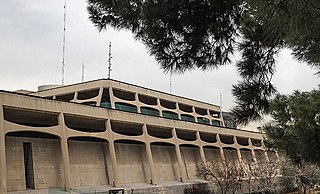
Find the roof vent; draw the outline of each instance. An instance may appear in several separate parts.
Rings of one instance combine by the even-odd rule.
[[[38,86],[38,92],[51,89],[56,88],[62,86],[60,85],[48,84],[50,85],[44,85]]]

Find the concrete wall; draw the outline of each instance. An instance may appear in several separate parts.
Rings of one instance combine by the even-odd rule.
[[[234,163],[239,163],[239,159],[237,154],[237,150],[236,149],[224,148],[223,148],[225,159],[228,161],[230,161]]]
[[[185,166],[187,177],[189,179],[193,179],[197,178],[197,163],[200,163],[201,161],[199,150],[199,148],[195,147],[180,147],[182,158],[183,162]]]
[[[106,158],[109,157],[105,155],[107,147],[105,143],[99,142],[82,141],[78,141],[68,140],[69,153],[70,159],[71,183],[74,186],[88,186],[101,185],[105,185],[109,184],[107,168],[107,163]]]
[[[159,181],[164,181],[179,180],[179,169],[174,146],[169,146],[151,145],[152,152],[154,163],[156,176]]]
[[[264,151],[258,150],[256,150],[254,151],[257,161],[264,160],[266,160],[266,152]]]
[[[32,147],[34,177],[35,189],[62,187],[64,181],[62,173],[62,169],[61,154],[60,149],[59,140],[55,139],[26,138],[14,137],[6,137],[6,147],[7,169],[8,176],[7,177],[7,181],[8,191],[24,190],[26,189],[25,182],[24,153],[23,155],[23,142],[27,142],[31,143]]]
[[[111,184],[117,187],[121,187],[123,183],[136,182],[149,182],[152,176],[152,184],[162,181],[178,180],[184,182],[195,177],[195,165],[200,154],[202,160],[217,155],[216,150],[212,152],[205,148],[210,147],[218,147],[224,150],[227,160],[238,161],[239,149],[258,150],[264,150],[263,146],[256,145],[256,140],[261,141],[264,134],[235,130],[196,123],[132,113],[116,110],[82,105],[73,103],[50,100],[0,91],[0,141],[0,193],[7,193],[7,190],[25,190],[23,151],[23,141],[32,143],[35,189],[63,187],[67,190],[80,186],[102,185]],[[93,124],[100,127],[102,123],[106,130],[97,132],[91,131],[85,132],[76,127],[71,129],[65,124],[69,115],[85,122],[86,126]],[[134,136],[116,133],[112,129],[111,122],[119,122],[129,126],[133,124],[141,126],[143,134]],[[234,137],[232,138],[243,137],[248,138],[249,145],[245,146],[239,144],[235,141],[231,144],[224,144],[218,137],[216,142],[209,142],[201,138],[201,133],[208,133],[212,136],[220,137],[220,135]],[[149,126],[159,129],[163,128],[171,130],[172,138],[154,137],[147,132]],[[108,142],[119,142],[128,141],[141,142],[141,144],[111,144],[96,142],[69,140],[81,138],[88,140],[98,138]],[[195,134],[196,140],[181,139],[177,137],[177,129]],[[41,138],[19,138],[7,137],[13,131],[16,135],[27,136],[36,134]],[[49,140],[46,135],[38,135],[46,133],[58,138]],[[197,149],[181,148],[186,145],[203,149]],[[233,149],[233,155],[228,153],[227,147]],[[103,91],[102,85],[98,91]],[[255,140],[253,145],[251,138]],[[46,118],[53,118],[51,121]],[[186,166],[189,171],[186,173]],[[273,154],[269,154],[274,158]]]
[[[206,159],[209,160],[217,161],[221,161],[221,157],[220,150],[219,148],[207,147],[205,147],[204,150]]]
[[[253,159],[252,155],[251,150],[244,150],[242,149],[240,150],[242,158],[245,163],[249,164],[254,162]]]
[[[120,180],[123,183],[142,182],[150,182],[150,174],[149,165],[146,156],[145,146],[140,144],[131,144],[119,143],[115,143],[116,156],[117,160],[119,174]]]
[[[24,167],[23,148],[22,141],[19,141],[19,139],[10,137],[6,137],[6,152],[7,172],[7,187],[8,191],[24,190],[25,188],[25,174]]]

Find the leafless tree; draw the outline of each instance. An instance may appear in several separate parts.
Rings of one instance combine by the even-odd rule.
[[[320,168],[318,167],[320,166],[303,163],[299,165],[295,165],[291,164],[292,173],[295,177],[296,183],[298,187],[298,193],[300,194],[304,194],[309,193],[311,188],[320,183]]]
[[[205,163],[198,164],[198,177],[208,181],[221,190],[221,194],[234,193],[246,191],[247,193],[258,192],[267,194],[278,193],[284,193],[289,189],[294,189],[294,185],[299,187],[299,194],[305,194],[310,192],[310,188],[320,184],[320,170],[319,166],[307,164],[299,165],[294,164],[284,158],[279,159],[275,158],[269,160],[263,159],[250,163],[243,162],[239,163],[225,160],[219,161],[210,160]]]
[[[241,168],[245,171],[245,172],[247,179],[250,179],[250,188],[255,191],[259,191],[263,193],[275,193],[279,192],[280,188],[280,184],[279,179],[282,175],[282,170],[281,172],[282,165],[282,161],[278,160],[259,160],[255,162],[250,164],[247,164]]]
[[[230,192],[235,193],[240,190],[242,189],[242,185],[244,180],[244,172],[241,167],[241,166],[232,162],[228,161],[218,161],[210,160],[206,162],[198,164],[198,177],[213,183],[218,186],[221,192],[221,194],[225,194]]]

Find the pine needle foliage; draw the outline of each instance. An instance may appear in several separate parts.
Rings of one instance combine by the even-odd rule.
[[[237,123],[245,124],[250,121],[260,119],[263,114],[268,113],[271,99],[277,90],[271,83],[275,70],[276,62],[275,58],[281,49],[290,48],[295,58],[300,61],[304,61],[317,69],[320,65],[320,1],[316,0],[173,0],[88,0],[88,6],[89,18],[100,31],[110,27],[120,30],[128,30],[132,32],[135,38],[145,44],[150,54],[157,60],[164,72],[182,73],[188,70],[200,69],[205,71],[218,68],[223,65],[234,63],[242,79],[239,83],[234,85],[232,92],[235,97],[237,105],[232,110],[237,117]],[[238,52],[242,55],[239,61],[230,61],[234,52]]]
[[[267,135],[266,144],[267,146],[276,148],[281,152],[285,153],[293,162],[297,164],[310,163],[320,165],[320,154],[319,150],[320,144],[320,90],[314,90],[309,92],[301,92],[297,91],[290,95],[278,95],[272,100],[270,108],[272,117],[273,117],[275,121],[264,127]]]

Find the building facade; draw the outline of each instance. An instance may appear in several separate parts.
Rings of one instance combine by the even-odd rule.
[[[155,185],[160,182],[167,181],[179,181],[183,182],[197,178],[196,173],[196,164],[208,160],[218,161],[223,159],[235,161],[243,160],[248,162],[270,157],[274,157],[274,153],[266,153],[262,141],[263,137],[261,133],[233,129],[224,127],[224,122],[220,107],[210,104],[157,91],[109,79],[102,79],[83,83],[49,89],[26,95],[12,92],[0,91],[0,193],[30,189],[43,189],[59,187],[63,187],[67,190],[80,186],[113,185],[120,188],[122,184],[135,183],[149,183]]]

